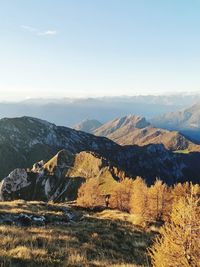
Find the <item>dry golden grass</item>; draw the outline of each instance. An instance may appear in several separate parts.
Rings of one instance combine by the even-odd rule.
[[[107,210],[97,213],[84,211],[76,209],[75,212],[81,216],[84,215],[82,219],[76,222],[62,223],[63,213],[60,209],[65,204],[58,204],[37,202],[14,201],[16,202],[0,202],[0,215],[5,213],[26,213],[43,215],[48,217],[49,223],[42,227],[20,227],[13,225],[0,225],[0,267],[42,266],[41,267],[65,266],[82,267],[87,266],[91,267],[100,266],[124,267],[147,266],[146,248],[151,244],[152,233],[143,231],[133,225],[132,221],[133,219],[131,215],[113,210]]]

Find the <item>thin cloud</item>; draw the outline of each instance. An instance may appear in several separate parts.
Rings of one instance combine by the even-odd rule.
[[[55,30],[46,30],[48,31],[41,32],[37,35],[49,36],[52,36],[57,34],[57,31]]]
[[[58,31],[50,29],[43,31],[42,31],[39,29],[29,26],[25,25],[21,25],[21,28],[26,31],[34,34],[40,36],[54,36],[58,33],[56,32]]]

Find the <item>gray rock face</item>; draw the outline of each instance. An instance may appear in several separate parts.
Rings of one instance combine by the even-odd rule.
[[[45,161],[41,160],[41,161],[34,164],[32,168],[32,172],[36,172],[35,173],[42,171],[45,163]]]
[[[2,181],[0,184],[0,199],[12,200],[12,196],[17,194],[16,193],[18,192],[18,196],[20,199],[20,193],[21,189],[26,188],[32,183],[28,180],[28,177],[27,172],[23,169],[16,169],[10,173],[9,176],[2,180]],[[15,197],[17,197],[16,195]]]

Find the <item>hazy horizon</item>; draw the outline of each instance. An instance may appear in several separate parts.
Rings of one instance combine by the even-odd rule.
[[[10,103],[9,102],[13,103],[17,102],[30,101],[42,100],[47,101],[47,102],[52,100],[61,101],[66,99],[71,100],[75,100],[94,99],[102,99],[121,98],[125,98],[146,97],[174,97],[183,96],[181,97],[190,96],[200,96],[200,92],[192,91],[194,92],[188,91],[173,92],[167,91],[169,92],[158,93],[160,92],[150,93],[152,92],[134,94],[130,95],[126,94],[106,95],[87,95],[83,96],[77,95],[71,96],[67,95],[55,96],[48,96],[50,95],[44,96],[39,96],[41,95],[30,97],[25,97],[27,96],[21,97],[17,97],[13,98],[11,97],[7,98],[0,96],[0,101],[1,103],[6,102]]]

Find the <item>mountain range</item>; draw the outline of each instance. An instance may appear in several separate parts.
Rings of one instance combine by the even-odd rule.
[[[173,130],[177,130],[189,137],[199,142],[200,142],[200,103],[196,104],[189,108],[185,109],[181,111],[173,112],[158,116],[152,119],[151,121],[155,126],[160,127],[167,129]]]
[[[130,116],[126,116],[112,120],[104,124],[99,127],[94,127],[98,124],[94,123],[92,127],[93,120],[87,121],[90,126],[90,132],[98,136],[103,136],[108,138],[121,145],[136,145],[143,146],[151,144],[163,144],[166,149],[173,151],[177,151],[200,152],[200,145],[194,143],[188,139],[182,134],[177,131],[171,131],[164,129],[154,127],[143,117],[132,115],[128,115]],[[79,123],[79,130],[86,131],[86,127],[84,127],[84,124]],[[95,129],[92,132],[91,129]]]
[[[0,185],[0,193],[1,199],[13,199],[21,197],[33,200],[54,200],[73,199],[80,185],[84,179],[91,178],[99,178],[107,191],[112,183],[125,177],[134,178],[140,175],[149,184],[154,183],[155,179],[159,178],[168,184],[173,184],[179,182],[189,181],[198,182],[200,178],[200,153],[196,152],[192,152],[187,154],[179,153],[175,153],[165,148],[163,144],[150,144],[142,146],[134,145],[120,145],[105,137],[96,136],[69,128],[56,125],[39,119],[28,117],[23,117],[19,118],[5,119],[0,120],[0,160],[1,164],[0,173],[2,181]],[[149,125],[144,118],[134,117],[135,127],[141,128]],[[131,121],[129,117],[124,121]],[[120,124],[123,125],[124,118]]]
[[[149,95],[122,96],[87,98],[72,98],[50,99],[27,99],[23,101],[13,102],[0,102],[0,118],[8,117],[11,118],[25,116],[36,117],[48,121],[57,125],[70,127],[87,118],[92,119],[94,118],[104,123],[114,118],[124,116],[128,114],[137,114],[141,116],[145,116],[148,120],[153,117],[161,115],[167,112],[180,110],[192,105],[199,101],[200,101],[200,94],[189,94],[179,93],[181,94]]]

